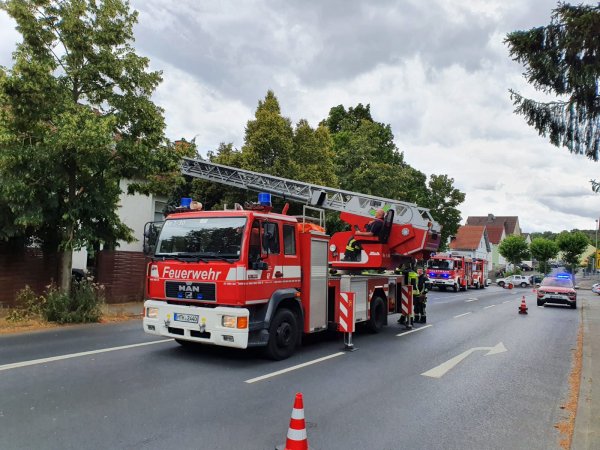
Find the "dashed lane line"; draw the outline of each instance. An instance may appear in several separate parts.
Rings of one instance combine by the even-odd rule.
[[[510,300],[506,300],[508,301],[504,301],[503,304],[509,303],[512,301]]]
[[[480,299],[476,298],[468,298],[470,299],[465,300],[465,302],[470,302],[477,301]]]
[[[483,309],[487,309],[497,306],[494,304],[492,305],[490,305],[483,308]]]
[[[397,334],[396,336],[403,336],[409,334],[426,329],[430,327],[432,327],[432,325],[425,325],[427,326],[420,327],[412,330]]]
[[[455,319],[458,318],[466,316],[470,314],[472,314],[472,312],[466,312],[468,313],[464,313],[459,315],[454,316]]]
[[[52,362],[74,358],[108,352],[133,348],[150,345],[168,342],[171,342],[175,339],[167,339],[141,343],[122,346],[89,351],[63,355],[14,363],[6,364],[0,366],[0,371],[4,371],[7,370]]]
[[[274,372],[257,377],[245,381],[245,383],[250,384],[270,378],[298,369],[321,362],[325,361],[332,358],[347,354],[343,352],[338,352],[330,355],[313,360],[303,363],[284,369]]]

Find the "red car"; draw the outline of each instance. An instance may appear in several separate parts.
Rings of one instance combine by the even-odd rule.
[[[537,306],[543,306],[547,303],[566,304],[575,310],[577,297],[576,287],[573,283],[571,275],[567,274],[563,275],[560,274],[552,277],[547,277],[543,279],[537,290]]]

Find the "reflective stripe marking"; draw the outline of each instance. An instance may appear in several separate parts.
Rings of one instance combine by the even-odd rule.
[[[39,359],[15,363],[7,364],[0,366],[0,371],[1,371],[30,366],[79,357],[97,354],[133,348],[167,342],[171,342],[175,339],[163,339],[165,340],[154,341],[109,348],[64,355]]]
[[[349,329],[347,323],[344,319],[340,317],[339,322],[340,320],[340,324],[342,328],[342,329],[347,330]]]
[[[288,428],[287,438],[291,440],[298,441],[302,441],[307,439],[306,429],[297,430],[290,428]]]
[[[304,419],[304,411],[303,409],[299,409],[293,408],[291,416],[291,419]]]
[[[249,384],[264,380],[270,378],[301,368],[321,362],[329,359],[348,354],[343,352],[339,352],[333,354],[310,361],[300,364],[284,369],[261,376],[244,381]]]
[[[344,316],[347,316],[348,314],[348,310],[344,304],[342,303],[340,303],[340,312],[343,313]]]

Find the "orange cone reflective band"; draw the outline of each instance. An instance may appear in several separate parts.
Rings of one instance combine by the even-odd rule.
[[[308,444],[304,414],[303,401],[302,393],[297,393],[295,399],[294,405],[291,416],[289,429],[288,430],[285,450],[308,450]]]

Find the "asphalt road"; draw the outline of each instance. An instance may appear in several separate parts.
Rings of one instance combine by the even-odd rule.
[[[11,336],[0,337],[0,449],[270,449],[285,442],[295,392],[303,392],[309,443],[316,449],[558,449],[559,434],[553,426],[565,416],[560,407],[567,396],[567,382],[580,320],[580,311],[558,306],[538,308],[531,288],[508,290],[491,287],[460,293],[432,291],[429,296],[428,326],[417,325],[411,334],[395,322],[395,315],[381,334],[357,333],[353,339],[358,351],[343,354],[341,337],[332,335],[309,339],[296,355],[286,361],[274,362],[262,359],[256,352],[206,347],[189,351],[171,340],[159,339],[143,334],[140,321],[111,325],[96,325]],[[518,315],[517,309],[524,294],[530,314]],[[297,369],[293,366],[313,362]]]

